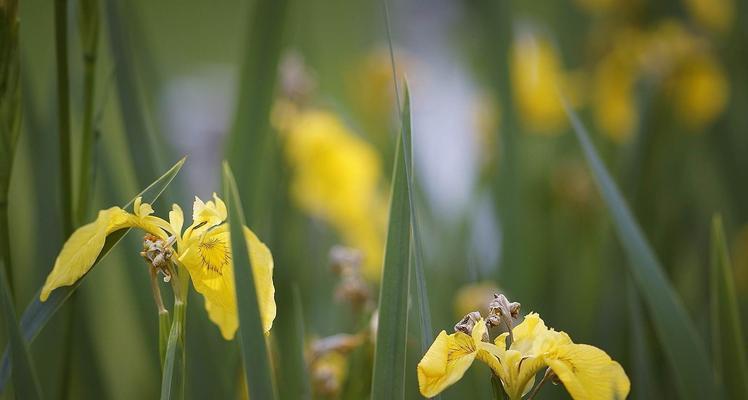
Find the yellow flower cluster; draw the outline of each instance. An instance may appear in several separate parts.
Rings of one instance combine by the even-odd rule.
[[[706,42],[675,21],[664,21],[649,32],[631,28],[622,29],[614,34],[612,41],[615,45],[597,64],[594,70],[591,99],[598,125],[606,135],[618,142],[628,139],[639,123],[639,112],[636,105],[636,82],[648,79],[662,82],[667,96],[672,102],[675,117],[693,130],[703,129],[722,113],[726,106],[729,95],[729,87],[724,70],[709,48]]]
[[[226,207],[222,200],[214,194],[214,201],[203,202],[196,197],[193,207],[193,223],[183,231],[184,216],[180,207],[175,204],[169,214],[169,222],[153,215],[152,206],[137,198],[134,204],[134,213],[129,213],[117,206],[100,211],[96,220],[77,229],[65,243],[41,291],[40,300],[45,302],[52,291],[58,287],[71,285],[88,272],[101,252],[107,236],[118,230],[128,228],[139,228],[167,243],[176,243],[177,248],[170,260],[187,269],[196,290],[204,296],[206,309],[211,320],[219,327],[224,338],[229,341],[233,338],[238,327],[238,317],[233,267],[228,226],[225,222],[227,217]],[[276,314],[275,291],[272,279],[273,261],[270,251],[246,225],[243,232],[249,250],[263,326],[266,333],[270,330]]]
[[[459,331],[452,334],[440,333],[417,367],[419,386],[421,394],[427,397],[435,396],[459,380],[477,358],[490,367],[494,375],[500,379],[504,390],[511,400],[519,399],[531,390],[535,382],[535,374],[548,367],[575,400],[597,400],[626,398],[630,389],[630,382],[622,367],[608,356],[604,351],[593,346],[573,343],[567,334],[548,328],[536,313],[526,315],[524,321],[512,330],[513,340],[508,349],[505,343],[509,333],[502,333],[490,344],[485,320],[481,319],[475,324],[470,335]]]
[[[351,132],[339,118],[329,112],[312,110],[301,112],[293,121],[285,137],[285,153],[293,169],[293,178],[291,184],[291,194],[297,205],[308,213],[329,223],[340,235],[345,244],[361,250],[364,256],[364,273],[367,278],[375,281],[379,280],[383,253],[387,208],[386,200],[381,189],[381,162],[377,152],[371,145]]]

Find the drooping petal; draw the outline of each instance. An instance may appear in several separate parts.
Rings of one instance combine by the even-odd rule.
[[[274,297],[275,290],[272,278],[274,265],[272,255],[269,249],[248,227],[244,226],[244,234],[250,253],[250,257],[254,281],[258,298],[258,302],[264,331],[267,332],[272,328],[273,322],[276,315],[276,305]]]
[[[614,361],[602,350],[593,346],[582,344],[567,344],[559,347],[553,356],[547,357],[546,361],[548,365],[559,378],[573,399],[578,400],[597,399],[601,400],[612,399],[623,399],[628,395],[630,388],[630,382],[623,369],[618,363]]]
[[[195,289],[204,296],[206,309],[211,320],[217,325],[226,340],[232,340],[238,327],[238,322],[233,265],[230,249],[230,236],[226,225],[221,225],[205,233],[199,238],[184,239],[183,246],[180,250],[179,260],[189,272]],[[272,255],[266,245],[260,241],[252,231],[244,226],[244,233],[250,253],[250,257],[264,331],[269,332],[276,314],[276,308],[272,278],[273,262]]]
[[[461,379],[465,372],[473,362],[477,354],[477,349],[472,337],[460,332],[448,335],[442,330],[417,366],[417,371],[420,393],[426,397],[433,397],[437,395],[449,386]]]
[[[103,248],[107,235],[117,230],[134,226],[137,222],[137,218],[118,207],[114,207],[100,211],[96,220],[77,229],[66,242],[56,260],[54,266],[41,291],[40,300],[45,302],[53,289],[63,286],[68,286],[74,283],[89,271]]]

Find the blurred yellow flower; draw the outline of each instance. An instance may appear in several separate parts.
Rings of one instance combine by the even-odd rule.
[[[211,320],[219,327],[224,338],[230,340],[234,337],[238,324],[233,266],[230,247],[228,227],[226,223],[227,211],[224,202],[214,193],[214,200],[206,203],[196,197],[193,207],[193,223],[182,232],[184,217],[180,207],[174,204],[168,222],[158,217],[152,216],[153,210],[150,204],[141,202],[141,198],[136,198],[133,215],[116,206],[100,211],[96,220],[77,229],[65,243],[41,291],[40,300],[45,302],[52,291],[59,287],[73,284],[89,271],[102,249],[107,236],[115,231],[126,228],[139,228],[154,236],[152,240],[159,242],[163,249],[169,250],[152,260],[155,267],[168,268],[170,260],[184,266],[189,273],[196,290],[204,296],[206,309]],[[276,311],[272,278],[273,260],[269,250],[246,225],[244,233],[250,255],[264,329],[267,333],[272,326]],[[177,251],[172,250],[171,246],[176,241]],[[165,276],[170,277],[170,272],[163,270]]]
[[[715,120],[723,111],[726,107],[729,95],[729,86],[724,70],[714,57],[707,53],[701,52],[686,58],[676,72],[673,80],[672,91],[672,99],[676,116],[686,122],[687,125],[697,130],[701,129]]]
[[[593,346],[573,343],[566,333],[547,328],[539,315],[532,313],[525,317],[524,321],[513,329],[513,341],[507,350],[506,343],[508,333],[499,334],[494,343],[489,343],[485,320],[481,319],[475,324],[470,335],[460,332],[449,335],[442,331],[418,365],[419,388],[424,396],[433,397],[452,384],[458,381],[476,358],[486,363],[500,380],[509,399],[518,399],[531,390],[535,382],[535,375],[546,367],[562,382],[573,399],[612,399],[625,398],[630,390],[630,382],[620,364],[614,361],[603,351]]]
[[[712,54],[706,41],[690,32],[680,22],[673,20],[663,20],[649,32],[631,28],[625,28],[612,35],[614,45],[595,66],[591,96],[597,125],[604,134],[616,142],[626,141],[638,127],[639,113],[636,102],[636,87],[638,82],[645,81],[662,84],[666,97],[673,103],[674,117],[694,130],[701,130],[716,119],[726,108],[729,95],[729,84],[725,73],[719,62]]]
[[[568,97],[571,90],[567,77],[562,68],[560,59],[555,49],[547,40],[536,37],[533,33],[525,31],[519,33],[511,46],[510,61],[510,70],[513,96],[523,124],[530,132],[548,134],[560,133],[561,129],[566,126],[566,116],[558,96],[558,90],[563,91]]]
[[[377,152],[371,145],[354,134],[333,114],[322,111],[303,111],[295,121],[285,139],[285,153],[294,170],[291,185],[291,194],[296,203],[308,213],[325,221],[338,231],[346,245],[359,249],[364,254],[364,274],[369,279],[378,281],[380,277],[387,211],[387,203],[381,189],[381,162]]]
[[[487,311],[486,305],[493,299],[493,294],[499,292],[498,286],[495,282],[489,281],[483,281],[462,286],[456,293],[454,301],[455,316],[459,318],[475,310],[483,311]]]
[[[687,9],[696,22],[700,24],[706,28],[716,32],[723,33],[727,32],[731,28],[733,20],[734,8],[732,0],[684,0]]]
[[[606,57],[598,63],[593,77],[592,94],[592,101],[595,106],[594,113],[598,126],[609,137],[619,143],[628,139],[635,130],[638,124],[638,112],[635,101],[635,85],[637,77],[636,65],[632,65],[631,59],[623,59],[616,55]]]

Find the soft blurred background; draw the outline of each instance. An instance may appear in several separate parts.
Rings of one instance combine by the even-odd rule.
[[[603,203],[555,93],[560,89],[583,120],[703,338],[708,338],[708,276],[710,220],[716,212],[724,218],[743,321],[748,321],[748,134],[747,2],[731,0],[572,0],[535,2],[500,0],[402,0],[389,4],[398,79],[407,79],[411,91],[418,213],[434,331],[450,329],[465,313],[482,308],[495,290],[522,304],[523,312],[539,311],[548,325],[567,332],[578,342],[597,345],[622,363],[632,381],[632,398],[676,398],[674,383],[648,316],[630,282],[625,259]],[[220,161],[228,156],[239,179],[249,223],[274,254],[278,316],[270,338],[282,397],[293,398],[298,378],[283,378],[288,344],[298,327],[291,312],[295,290],[301,295],[304,334],[311,349],[319,339],[342,333],[351,334],[351,348],[307,366],[316,398],[363,398],[369,391],[372,349],[355,334],[367,331],[378,284],[386,230],[389,184],[399,123],[383,7],[380,2],[340,0],[282,1],[102,0],[94,103],[95,175],[89,221],[98,209],[124,203],[185,154],[189,157],[177,181],[153,208],[164,217],[172,201],[189,210],[194,194],[204,199],[221,190]],[[133,233],[86,279],[73,302],[59,312],[30,348],[47,398],[155,398],[159,394],[158,324],[145,266],[138,254],[142,238]],[[15,299],[20,310],[35,295],[61,246],[53,1],[20,1],[23,124],[12,176],[9,201]],[[192,293],[187,329],[187,398],[236,398],[242,390],[237,344],[224,341],[203,310],[202,298]],[[76,1],[69,2],[70,81],[73,148],[76,152],[83,110],[83,63]],[[443,397],[489,399],[488,369],[480,365]],[[330,250],[339,244],[360,250],[360,271],[331,268]],[[415,316],[411,318],[412,344],[408,353],[408,398],[418,398],[415,365],[421,356]],[[548,386],[540,398],[566,398],[562,388]]]

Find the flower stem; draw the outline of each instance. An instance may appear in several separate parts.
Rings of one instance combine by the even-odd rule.
[[[499,377],[492,372],[491,378],[491,382],[493,395],[495,400],[503,400],[507,399],[505,391]]]
[[[537,384],[530,394],[530,395],[527,400],[533,400],[537,394],[543,386],[547,381],[551,380],[554,375],[553,371],[549,368],[547,368],[542,380]]]

